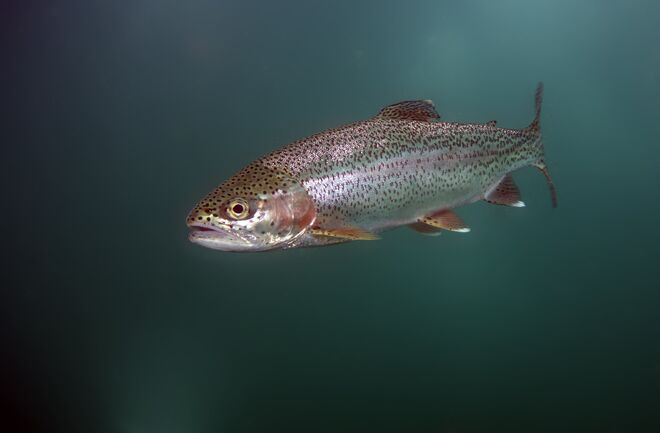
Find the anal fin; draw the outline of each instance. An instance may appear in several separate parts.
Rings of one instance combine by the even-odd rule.
[[[312,235],[317,236],[321,236],[332,237],[349,240],[375,240],[379,239],[379,236],[372,232],[360,228],[350,227],[345,227],[341,228],[328,229],[314,228],[311,231]]]
[[[495,187],[485,194],[484,199],[488,202],[494,204],[516,207],[524,207],[525,203],[521,199],[520,192],[517,186],[513,180],[510,174],[506,174],[502,179]]]
[[[414,222],[416,223],[409,224],[408,227],[417,232],[429,236],[437,236],[441,234],[443,229],[432,226],[422,222]]]
[[[418,222],[440,229],[458,232],[469,232],[470,230],[460,218],[460,217],[450,210],[444,210],[428,216],[421,217]]]

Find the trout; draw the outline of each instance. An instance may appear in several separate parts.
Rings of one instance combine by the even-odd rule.
[[[543,85],[539,83],[535,96],[535,116],[530,125],[522,129],[499,128],[495,121],[484,123],[458,123],[441,121],[431,100],[404,101],[384,107],[375,117],[327,130],[289,144],[251,163],[213,190],[192,209],[187,218],[190,241],[208,248],[227,251],[258,251],[309,246],[321,246],[356,240],[375,240],[385,230],[405,225],[423,234],[435,235],[442,231],[467,232],[470,228],[453,212],[455,208],[481,200],[498,205],[524,207],[519,190],[511,176],[512,172],[526,166],[536,167],[545,175],[554,208],[557,203],[555,189],[546,164],[540,126]]]

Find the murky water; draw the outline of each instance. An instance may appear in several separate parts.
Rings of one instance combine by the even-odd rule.
[[[660,7],[653,1],[424,1],[398,2],[81,0],[13,2],[0,12],[2,100],[4,270],[0,321],[3,412],[10,432],[377,432],[436,433],[660,431],[660,320],[658,206],[660,35]],[[383,106],[404,99],[433,99],[444,120],[474,122],[495,120],[503,127],[523,127],[533,118],[533,90],[537,80],[545,83],[543,126],[547,157],[559,194],[559,207],[553,211],[543,177],[531,168],[514,174],[528,207],[517,210],[479,203],[457,210],[473,231],[427,238],[405,228],[385,233],[382,241],[256,254],[229,254],[203,249],[186,241],[185,215],[202,195],[250,161],[280,145],[326,128],[373,115]]]

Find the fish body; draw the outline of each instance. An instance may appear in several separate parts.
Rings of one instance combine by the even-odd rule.
[[[442,230],[469,231],[452,209],[483,199],[498,204],[520,207],[524,205],[509,173],[529,165],[537,167],[546,175],[555,205],[554,189],[546,167],[540,128],[542,88],[539,84],[536,95],[536,116],[528,127],[521,129],[498,128],[494,121],[482,124],[442,122],[431,101],[405,101],[385,107],[375,117],[325,131],[287,145],[253,162],[217,188],[192,210],[187,219],[192,241],[211,248],[235,251],[249,251],[323,245],[359,239],[375,239],[381,231],[405,225],[426,234],[434,234]]]

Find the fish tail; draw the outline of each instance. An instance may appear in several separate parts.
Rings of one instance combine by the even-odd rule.
[[[536,89],[535,96],[535,116],[527,129],[535,134],[537,137],[536,141],[539,148],[539,158],[530,164],[539,169],[545,177],[550,191],[552,205],[553,209],[557,207],[557,197],[556,190],[545,160],[544,147],[541,138],[540,116],[541,114],[543,94],[543,83],[539,82]]]
[[[535,96],[535,117],[531,123],[528,127],[529,130],[538,131],[540,134],[540,118],[542,106],[543,94],[543,83],[539,82],[536,89]]]
[[[539,169],[545,177],[547,182],[551,197],[552,207],[555,208],[557,207],[557,196],[555,187],[547,166],[545,162],[544,158],[540,158],[540,159],[533,163],[531,165]]]

